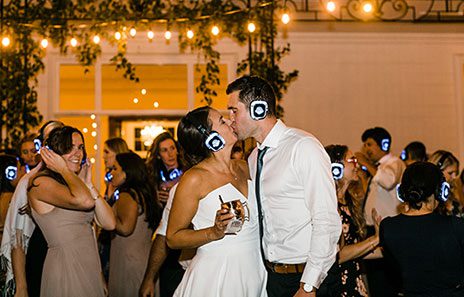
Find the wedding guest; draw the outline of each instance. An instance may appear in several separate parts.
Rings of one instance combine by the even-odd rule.
[[[1,248],[1,252],[2,262],[5,263],[7,270],[4,293],[3,291],[4,296],[40,296],[40,289],[42,274],[42,270],[48,248],[46,241],[39,227],[36,226],[27,210],[28,209],[27,196],[27,188],[30,178],[38,172],[42,166],[38,165],[20,179],[14,193],[7,214]],[[41,145],[48,136],[52,130],[58,127],[63,127],[63,123],[52,119],[41,126],[38,138],[34,141]]]
[[[29,135],[25,136],[21,141],[19,145],[19,156],[21,159],[22,163],[25,167],[26,168],[26,172],[28,172],[36,166],[37,166],[40,161],[40,157],[38,153],[36,145],[34,142],[38,135],[32,134]]]
[[[28,190],[28,199],[33,217],[43,232],[49,247],[44,265],[41,286],[41,296],[45,297],[52,296],[105,296],[105,288],[102,276],[95,237],[92,227],[93,219],[101,227],[108,230],[114,229],[116,221],[111,208],[99,193],[92,183],[90,162],[86,159],[84,140],[82,133],[75,128],[68,126],[52,130],[46,142],[46,147],[41,149],[41,156],[44,164],[37,174],[30,179]]]
[[[426,149],[425,145],[422,142],[416,141],[409,143],[404,149],[401,154],[401,159],[405,162],[406,166],[418,161],[427,161],[427,156]]]
[[[136,296],[141,285],[151,246],[151,237],[160,220],[160,207],[153,198],[156,194],[149,181],[146,167],[143,159],[133,152],[116,154],[116,159],[113,164],[111,173],[113,177],[110,183],[116,188],[115,201],[113,208],[116,219],[115,235],[111,242],[109,284],[109,295],[113,297]]]
[[[416,162],[408,167],[404,173],[398,191],[399,199],[403,200],[407,206],[404,212],[396,216],[385,218],[380,225],[380,244],[383,248],[386,260],[398,268],[404,286],[404,296],[426,296],[443,297],[464,296],[464,222],[461,218],[440,215],[434,211],[440,202],[445,201],[449,193],[449,186],[445,182],[444,175],[436,165],[426,162]]]

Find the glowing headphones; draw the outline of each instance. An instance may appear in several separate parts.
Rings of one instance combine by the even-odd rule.
[[[386,138],[385,138],[381,140],[381,150],[385,152],[388,152],[390,148],[390,139]]]
[[[208,132],[207,129],[200,123],[199,123],[192,119],[187,116],[186,115],[186,120],[193,124],[198,131],[207,138],[205,140],[204,142],[205,146],[210,150],[214,152],[216,152],[222,149],[225,145],[225,141],[221,135],[217,132],[213,130],[214,131]]]
[[[255,100],[250,103],[249,111],[250,115],[250,117],[254,120],[261,120],[265,118],[267,116],[268,112],[268,104],[266,101],[262,100]]]
[[[18,168],[15,166],[9,165],[11,166],[6,167],[5,171],[5,175],[6,179],[12,181],[16,179],[17,177],[18,172]]]
[[[338,162],[334,162],[333,164],[332,162],[332,168],[331,166],[332,171],[332,175],[335,180],[338,180],[342,178],[344,173],[344,164]]]
[[[183,171],[177,168],[174,168],[168,171],[166,177],[164,170],[160,170],[160,177],[163,182],[171,181],[176,179],[180,177],[182,175]]]
[[[107,183],[112,181],[113,177],[113,175],[111,173],[112,170],[108,170],[105,175],[104,178],[105,182],[107,182]]]
[[[400,155],[401,160],[406,161],[407,159],[407,154],[406,150],[403,150]]]
[[[443,181],[440,184],[436,189],[434,195],[435,195],[435,199],[441,202],[445,202],[449,199],[451,189],[449,184],[442,178]],[[404,202],[404,191],[401,186],[401,184],[397,184],[396,189],[397,197],[399,201]],[[423,195],[422,191],[411,191],[410,195],[416,195],[419,200],[422,195]]]
[[[40,139],[38,138],[36,138],[33,140],[35,149],[39,154],[40,152],[40,150],[42,146],[42,143]]]

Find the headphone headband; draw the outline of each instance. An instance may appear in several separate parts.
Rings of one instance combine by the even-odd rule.
[[[443,165],[447,158],[451,156],[452,154],[449,152],[445,152],[440,158],[437,163],[437,165],[440,169],[441,171],[443,166]]]

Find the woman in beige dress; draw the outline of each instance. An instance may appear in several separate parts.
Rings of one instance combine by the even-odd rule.
[[[116,201],[113,206],[116,219],[115,235],[111,242],[110,255],[109,290],[109,297],[127,297],[138,296],[138,291],[143,279],[151,246],[151,237],[159,222],[161,212],[159,204],[155,202],[156,193],[148,179],[147,169],[143,160],[137,154],[130,152],[117,155],[111,171],[112,178],[111,182],[118,192],[114,194]]]
[[[104,286],[92,223],[94,219],[102,228],[110,230],[115,228],[115,219],[111,208],[98,193],[92,183],[90,165],[88,161],[83,164],[86,156],[84,142],[82,133],[75,128],[68,126],[52,130],[47,141],[47,146],[41,150],[42,159],[45,163],[39,172],[31,178],[28,190],[28,198],[33,217],[43,232],[49,248],[44,265],[41,286],[41,297],[85,297],[92,296],[96,297],[105,296]]]

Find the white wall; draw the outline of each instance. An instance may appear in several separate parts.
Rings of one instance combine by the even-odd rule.
[[[283,59],[283,68],[289,70],[296,69],[300,71],[299,78],[291,86],[284,99],[285,119],[288,125],[299,127],[316,135],[324,144],[337,143],[347,144],[355,150],[361,146],[360,136],[365,129],[375,126],[384,126],[393,135],[393,152],[398,153],[409,142],[415,140],[424,141],[430,153],[439,148],[451,150],[464,161],[464,130],[462,117],[464,113],[463,71],[464,59],[464,32],[449,33],[431,30],[424,33],[417,29],[404,32],[400,28],[390,32],[380,25],[381,30],[341,32],[342,24],[333,32],[328,28],[317,32],[287,31],[286,38],[279,41],[291,43],[291,54]],[[134,56],[150,54],[162,55],[179,53],[174,37],[170,45],[155,46],[141,40],[129,47],[129,53]],[[50,110],[51,76],[46,74],[40,78],[39,97],[39,107],[46,118],[51,117]],[[237,61],[245,57],[246,48],[241,48],[226,39],[218,47],[223,54]]]
[[[464,47],[464,34],[430,33],[360,33],[290,32],[288,39],[291,45],[291,55],[284,60],[286,69],[300,69],[300,77],[291,87],[284,101],[286,123],[290,125],[305,129],[319,137],[323,144],[338,143],[347,144],[355,150],[361,146],[361,134],[367,128],[383,125],[393,136],[393,152],[398,154],[409,141],[419,140],[424,141],[430,153],[440,148],[451,150],[464,161],[463,109],[462,78]]]

